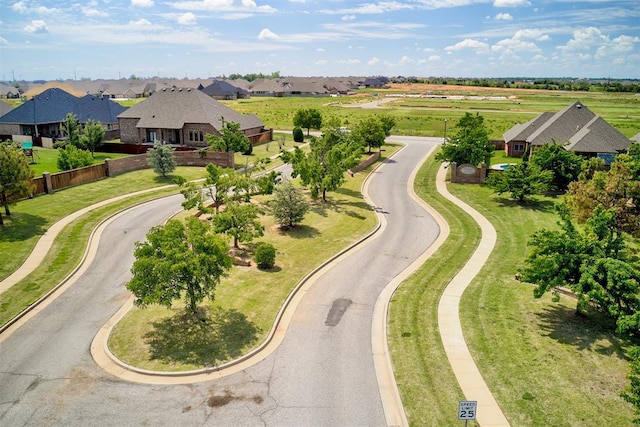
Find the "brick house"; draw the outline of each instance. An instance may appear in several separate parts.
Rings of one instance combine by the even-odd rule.
[[[517,125],[505,132],[504,137],[506,155],[513,157],[521,157],[527,149],[535,150],[536,147],[555,142],[565,145],[566,149],[586,157],[602,156],[606,158],[626,151],[632,142],[602,118],[591,111],[581,103],[577,101],[557,113],[545,112],[526,123]]]
[[[208,146],[204,135],[209,134],[220,135],[225,122],[234,122],[240,124],[240,129],[251,140],[268,132],[264,127],[264,123],[254,115],[240,114],[226,106],[197,89],[177,89],[173,88],[155,92],[145,100],[123,112],[118,117],[121,133],[121,142],[140,144],[161,141],[170,144],[197,147]]]

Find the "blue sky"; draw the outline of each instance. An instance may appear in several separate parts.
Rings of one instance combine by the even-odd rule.
[[[597,0],[396,0],[375,2],[342,0],[54,0],[0,0],[0,79],[52,79],[142,77],[152,76],[206,78],[236,73],[279,72],[283,75],[302,76],[399,76],[504,77],[581,77],[640,78],[640,0],[615,1]]]

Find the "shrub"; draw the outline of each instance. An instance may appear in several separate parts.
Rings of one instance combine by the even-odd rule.
[[[63,149],[58,149],[59,152],[57,160],[57,166],[61,171],[65,171],[87,166],[93,164],[93,159],[91,153],[85,150],[81,150],[70,144]]]
[[[294,142],[298,142],[299,143],[304,141],[304,136],[302,128],[298,127],[294,127],[293,132],[293,136]]]
[[[267,269],[272,268],[275,264],[276,251],[275,247],[271,244],[262,242],[258,245],[255,252],[254,256],[254,260],[260,269]]]

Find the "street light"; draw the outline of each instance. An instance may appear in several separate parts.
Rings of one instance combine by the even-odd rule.
[[[447,124],[447,120],[445,117],[444,122],[444,141],[442,142],[446,143],[446,136]]]

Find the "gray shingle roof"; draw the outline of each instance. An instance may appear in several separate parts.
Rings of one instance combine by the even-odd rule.
[[[550,112],[545,112],[533,119],[528,122],[521,124],[516,125],[510,129],[504,134],[504,138],[505,142],[516,141],[526,141],[533,133],[539,129],[541,125],[548,121],[554,114]]]
[[[255,115],[246,115],[238,113],[199,90],[191,89],[176,89],[172,90],[165,90],[156,92],[148,98],[119,115],[118,118],[135,118],[139,119],[136,126],[140,128],[182,129],[186,123],[200,124],[205,123],[211,124],[215,129],[220,130],[225,122],[235,122],[240,124],[240,129],[244,130],[265,126]]]
[[[622,152],[628,149],[630,145],[630,140],[623,135],[599,116],[595,116],[592,120],[583,127],[569,140],[569,144],[565,149],[578,152],[603,153],[615,153]]]
[[[126,108],[109,99],[104,99],[89,95],[78,98],[58,88],[50,88],[0,117],[0,123],[23,124],[31,124],[62,123],[68,113],[73,113],[80,123],[86,123],[87,119],[92,119],[104,124],[117,123],[117,115],[123,112]]]

